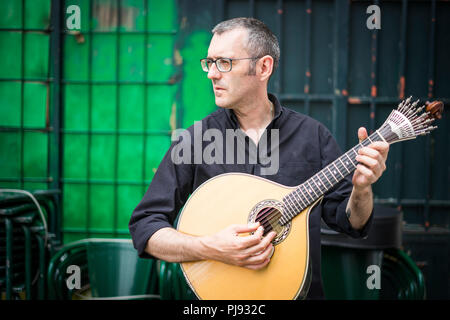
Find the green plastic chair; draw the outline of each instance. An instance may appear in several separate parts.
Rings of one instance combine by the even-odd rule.
[[[360,300],[422,300],[426,298],[425,282],[423,274],[408,255],[403,251],[396,248],[392,248],[381,250],[364,251],[364,255],[356,249],[352,249],[326,246],[322,246],[322,272],[325,295],[327,299]],[[368,276],[365,267],[372,264],[381,265],[381,290],[376,289],[370,290],[366,287],[366,280]]]
[[[80,240],[66,245],[56,252],[50,260],[47,272],[47,276],[48,298],[54,300],[71,300],[78,293],[77,289],[69,289],[66,283],[67,277],[68,279],[67,268],[71,265],[76,265],[80,267],[81,277],[81,286],[82,290],[89,285],[89,281],[87,265],[87,240]]]
[[[411,300],[422,300],[426,298],[426,288],[423,274],[412,260],[404,251],[397,249],[389,249],[385,251],[383,259],[382,284],[382,288],[380,298],[386,300],[390,299]]]
[[[50,262],[47,275],[49,292],[52,299],[111,299],[126,300],[159,299],[156,265],[154,260],[139,258],[136,251],[133,247],[131,240],[125,239],[98,239],[93,238],[77,241],[66,245],[53,256]],[[70,274],[65,273],[69,265],[76,265],[80,267],[82,280],[80,289],[68,289],[66,282]]]
[[[322,267],[321,265],[323,283],[323,287],[326,299],[331,300],[379,300],[379,290],[370,290],[367,286],[366,282],[369,275],[366,273],[368,265],[374,265],[381,266],[382,263],[383,251],[378,249],[358,249],[327,245],[322,245],[321,251],[322,257]]]

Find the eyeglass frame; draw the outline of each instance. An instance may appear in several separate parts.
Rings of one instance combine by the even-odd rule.
[[[251,60],[263,58],[260,55],[260,57],[256,57],[238,58],[227,58],[221,57],[216,59],[204,58],[200,59],[200,62],[204,61],[209,60],[216,65],[217,70],[222,73],[226,73],[231,71],[232,69],[233,61],[236,60]],[[216,61],[221,60],[221,59],[225,59],[230,61],[230,70],[226,71],[221,71],[217,65]],[[208,68],[209,69],[205,71],[202,65],[202,70],[205,72],[209,72],[210,70],[209,66]]]

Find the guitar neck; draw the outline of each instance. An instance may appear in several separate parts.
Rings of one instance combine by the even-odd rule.
[[[355,170],[358,163],[356,159],[359,149],[369,145],[373,142],[378,141],[386,141],[382,135],[382,128],[373,133],[363,141],[359,143],[306,181],[300,185],[293,191],[283,198],[283,202],[285,210],[280,220],[283,225],[289,221],[302,211],[318,200],[326,193],[342,181],[346,176],[350,174]]]

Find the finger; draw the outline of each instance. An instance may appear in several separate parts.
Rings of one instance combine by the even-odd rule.
[[[371,183],[375,182],[376,178],[374,173],[373,172],[373,171],[363,165],[359,164],[358,163],[356,170],[367,179],[367,181]]]
[[[364,140],[368,137],[367,131],[364,127],[360,127],[358,130],[357,136],[358,135],[359,142],[362,142]]]
[[[385,160],[380,154],[379,156],[375,158],[367,156],[362,155],[358,155],[355,159],[360,163],[365,165],[365,166],[369,168],[376,173],[386,170],[386,165]]]
[[[375,168],[375,166],[382,168],[383,170],[387,169],[385,164],[387,157],[387,153],[383,155],[382,153],[377,150],[373,148],[367,147],[369,148],[363,148],[358,151],[359,156],[356,156],[356,160],[362,163],[361,159],[364,159],[361,157],[367,156],[371,158],[377,162],[375,165],[372,161],[366,162],[364,162],[364,164],[369,166],[370,167]]]
[[[378,160],[368,156],[363,155],[359,155],[355,158],[359,163],[363,164],[367,167],[373,169],[375,169],[379,167],[379,162]]]
[[[268,258],[266,259],[261,263],[259,264],[247,265],[243,266],[248,269],[254,270],[258,270],[264,268],[270,261],[270,259]]]
[[[255,232],[258,228],[260,225],[259,221],[251,224],[236,224],[231,226],[232,230],[236,233],[248,233]]]
[[[250,235],[240,238],[241,243],[241,247],[244,249],[257,245],[260,243],[263,235],[264,230],[262,226],[259,226],[255,232],[253,233],[255,234]]]
[[[389,144],[386,142],[384,142],[378,141],[373,143],[368,147],[374,149],[381,153],[383,156],[387,156],[387,155],[389,151]]]
[[[272,231],[268,234],[267,234],[265,238],[267,238],[267,241],[270,242],[277,236],[277,233],[274,231]]]
[[[380,152],[377,150],[373,148],[369,147],[364,147],[358,150],[358,152],[359,155],[364,155],[368,156],[372,158],[377,158],[381,156]]]
[[[360,149],[357,156],[355,158],[358,162],[363,163],[369,167],[374,168],[376,167],[385,168],[385,163],[388,155],[384,156],[381,153],[374,149],[368,148],[363,148],[364,150]],[[366,161],[364,160],[362,159],[366,159]]]
[[[257,265],[263,263],[266,259],[270,259],[271,253],[272,255],[273,246],[274,245],[270,244],[265,248],[266,249],[259,254],[255,255],[249,257],[245,260],[244,265]]]
[[[247,254],[252,255],[254,255],[264,251],[271,243],[275,237],[276,237],[277,233],[272,231],[263,238],[260,243],[252,247],[249,247],[247,251]]]

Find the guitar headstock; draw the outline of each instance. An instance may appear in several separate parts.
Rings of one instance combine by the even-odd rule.
[[[432,125],[435,119],[441,119],[444,107],[444,104],[440,101],[427,102],[418,108],[419,100],[411,102],[412,96],[407,99],[402,101],[399,105],[397,109],[393,110],[379,131],[385,140],[390,143],[411,139],[413,139],[420,135],[425,135],[438,127]]]

